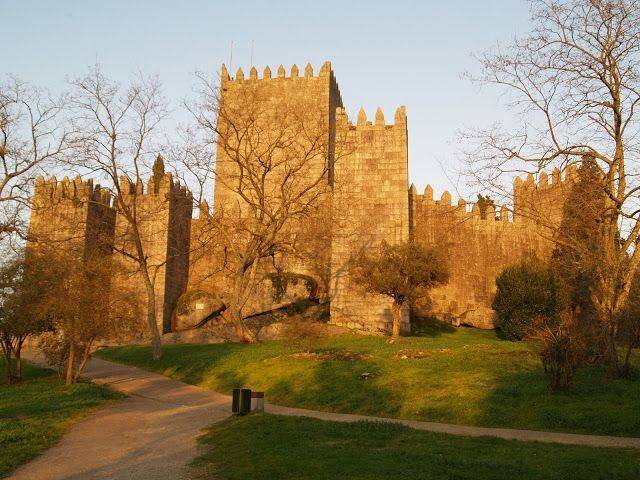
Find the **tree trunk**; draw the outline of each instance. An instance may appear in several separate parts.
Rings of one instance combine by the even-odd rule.
[[[393,322],[392,331],[392,336],[395,338],[399,337],[401,333],[401,312],[402,304],[394,300],[391,307],[392,313]]]
[[[256,340],[255,336],[251,330],[244,324],[244,320],[242,310],[235,305],[233,305],[231,309],[231,315],[235,330],[241,342],[246,343],[254,343]]]
[[[8,341],[2,340],[2,349],[5,359],[5,364],[6,362],[5,368],[6,380],[8,384],[12,384],[14,380],[13,365],[12,366],[13,360],[13,351],[12,344]]]
[[[67,386],[72,384],[74,380],[73,367],[75,359],[76,351],[76,345],[74,341],[70,341],[69,349],[69,353],[67,362],[67,366],[65,379],[65,383]]]
[[[240,269],[236,274],[234,285],[234,289],[231,301],[230,310],[232,320],[237,334],[241,342],[246,343],[254,343],[256,339],[252,331],[247,328],[244,322],[243,309],[244,302],[243,299],[246,293],[244,286],[244,269]]]
[[[74,382],[78,380],[86,365],[88,361],[91,347],[93,342],[92,339],[86,343],[82,356],[81,361],[75,373]]]
[[[15,379],[18,383],[22,381],[21,358],[21,351],[22,345],[20,342],[14,352],[15,362]]]
[[[14,366],[13,367],[14,360],[13,362],[13,357],[10,353],[9,356],[4,358],[6,358],[6,377],[7,383],[11,385],[11,384],[15,383]]]
[[[145,268],[143,272],[145,279],[145,284],[147,292],[147,321],[149,330],[151,334],[152,355],[154,360],[160,360],[162,357],[162,351],[161,338],[158,330],[157,319],[155,289],[149,277],[148,273]]]

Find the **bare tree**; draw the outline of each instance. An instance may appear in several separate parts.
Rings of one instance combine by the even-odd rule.
[[[472,140],[475,147],[468,152],[469,172],[488,191],[505,194],[501,181],[510,174],[526,172],[534,174],[552,168],[569,169],[585,160],[594,161],[600,171],[605,201],[599,215],[603,250],[591,296],[605,333],[609,359],[620,369],[616,346],[619,315],[628,297],[632,279],[640,261],[640,252],[637,247],[640,231],[638,120],[637,110],[640,105],[640,6],[636,0],[531,0],[533,29],[530,34],[480,56],[482,73],[474,79],[482,84],[497,86],[510,96],[510,105],[519,116],[520,128],[513,131],[498,124],[486,130],[467,131],[463,136],[465,140]],[[539,215],[535,220],[542,226],[555,228]],[[560,241],[552,231],[550,237]],[[571,242],[565,242],[567,248],[572,248]]]
[[[142,224],[153,212],[146,212],[138,201],[142,194],[143,176],[150,171],[150,159],[155,156],[151,149],[151,142],[159,124],[166,114],[165,104],[158,79],[140,77],[124,88],[106,77],[97,65],[85,76],[73,81],[72,105],[75,128],[74,145],[78,154],[77,160],[83,168],[92,172],[97,172],[106,177],[113,186],[114,203],[118,214],[127,224],[127,239],[116,251],[130,260],[137,266],[137,274],[144,284],[146,295],[146,312],[148,329],[151,336],[154,359],[161,359],[161,339],[157,324],[156,291],[156,277],[165,262],[157,263],[151,261],[148,249],[149,245],[145,240]]]
[[[204,185],[203,180],[215,176],[215,201],[213,214],[209,218],[211,229],[219,243],[220,273],[214,281],[227,284],[225,301],[228,305],[227,311],[241,339],[248,342],[254,341],[254,335],[244,324],[244,311],[266,270],[295,268],[292,263],[296,231],[304,227],[304,222],[312,221],[314,211],[329,196],[329,120],[323,116],[320,103],[315,100],[292,96],[283,101],[274,101],[266,85],[261,82],[246,85],[221,100],[218,88],[204,76],[200,76],[202,86],[198,101],[189,107],[195,121],[190,138],[197,141],[197,146],[186,147],[185,151],[193,153],[188,169],[198,180],[190,182]]]
[[[34,179],[47,170],[64,155],[69,147],[69,133],[68,124],[65,119],[65,109],[67,105],[67,95],[55,97],[45,91],[34,87],[13,77],[9,77],[5,83],[0,83],[0,242],[14,235],[24,238],[26,234],[25,213],[28,209]]]

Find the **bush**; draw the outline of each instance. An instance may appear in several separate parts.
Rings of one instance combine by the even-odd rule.
[[[575,373],[589,358],[589,346],[590,338],[587,332],[581,327],[580,311],[568,311],[551,318],[537,317],[530,328],[527,328],[528,337],[540,345],[540,357],[552,390],[568,389],[572,386]]]
[[[493,303],[498,325],[504,337],[513,340],[522,340],[526,335],[527,329],[531,327],[534,321],[539,318],[552,319],[557,318],[562,311],[566,309],[568,302],[567,294],[560,276],[551,268],[535,257],[527,257],[517,264],[506,267],[496,280],[497,290]]]

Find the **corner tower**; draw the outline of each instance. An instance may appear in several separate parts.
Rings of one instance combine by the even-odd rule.
[[[353,260],[358,254],[376,250],[384,240],[391,245],[409,241],[408,154],[408,133],[405,107],[399,107],[395,113],[394,123],[388,125],[380,108],[376,112],[374,122],[368,121],[365,111],[361,108],[355,125],[351,123],[343,109],[337,109],[337,145],[344,150],[336,162],[335,175],[331,263],[332,281],[331,323],[355,329],[373,332],[390,332],[392,324],[391,300],[386,296],[366,294],[351,278],[349,272]],[[408,308],[403,312],[402,327],[406,332],[410,329]]]
[[[94,185],[91,179],[84,181],[78,176],[73,181],[65,177],[59,182],[54,176],[47,180],[40,176],[36,181],[31,210],[27,248],[27,255],[38,252],[45,253],[47,249],[69,252],[72,257],[82,261],[93,255],[108,255],[111,251],[114,232],[115,211],[110,204],[111,197],[109,191],[99,185]]]
[[[179,297],[186,289],[188,279],[189,261],[190,230],[192,210],[191,192],[174,180],[170,173],[165,173],[156,184],[153,178],[149,181],[145,192],[142,182],[134,185],[124,176],[120,181],[120,187],[124,195],[124,202],[134,203],[142,242],[146,253],[151,277],[155,279],[157,320],[160,333],[171,332],[171,319]],[[135,285],[136,295],[143,314],[146,315],[146,307],[147,297],[144,284],[139,276],[139,264],[125,255],[121,255],[122,261],[122,268],[114,282],[124,282]],[[114,246],[121,252],[135,252],[130,223],[121,215],[117,215],[116,222]]]

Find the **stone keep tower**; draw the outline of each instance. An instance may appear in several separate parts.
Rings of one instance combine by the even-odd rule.
[[[53,177],[47,180],[40,176],[36,181],[32,204],[27,251],[27,255],[48,249],[63,250],[70,253],[80,261],[92,255],[108,254],[111,250],[115,218],[115,211],[110,205],[110,192],[89,180],[84,181],[78,176],[72,182],[66,177],[60,181]]]
[[[174,181],[170,173],[165,173],[157,184],[153,178],[149,181],[145,192],[142,182],[134,185],[124,176],[120,182],[120,187],[125,194],[125,201],[130,205],[134,204],[144,248],[147,255],[151,277],[155,276],[156,308],[159,331],[165,333],[171,331],[171,318],[179,297],[185,292],[188,280],[189,260],[190,229],[192,205],[191,193],[185,187]],[[146,288],[139,273],[139,264],[122,255],[122,269],[113,282],[126,282],[134,285],[142,312],[146,312]],[[120,213],[116,219],[114,244],[117,250],[135,253],[130,223]]]
[[[356,329],[377,332],[390,332],[392,323],[391,301],[388,297],[366,294],[352,281],[348,272],[352,258],[362,252],[376,249],[383,240],[393,245],[409,240],[408,173],[408,148],[406,112],[404,107],[398,107],[393,124],[386,124],[382,111],[378,108],[373,122],[368,121],[365,112],[361,108],[355,126],[349,121],[343,109],[337,110],[337,146],[345,154],[336,160],[335,175],[331,264],[332,277],[331,322]],[[409,315],[407,309],[403,313],[403,330],[409,331]]]
[[[218,129],[225,130],[225,122],[244,121],[243,116],[255,105],[260,105],[255,114],[247,115],[251,122],[251,134],[258,138],[280,134],[282,118],[292,113],[292,120],[307,118],[306,124],[322,133],[323,153],[314,157],[305,173],[310,178],[317,178],[319,172],[324,172],[326,179],[318,188],[331,188],[320,209],[330,213],[330,253],[328,294],[331,299],[331,323],[372,331],[389,331],[392,323],[391,301],[381,296],[366,295],[350,279],[348,273],[351,258],[364,250],[377,248],[383,240],[393,244],[409,240],[407,121],[404,106],[397,110],[394,124],[387,124],[379,108],[373,122],[368,122],[362,110],[355,125],[348,120],[330,63],[326,62],[315,76],[311,65],[307,65],[302,76],[294,64],[288,77],[284,68],[280,66],[274,78],[268,66],[260,79],[254,67],[246,79],[241,68],[232,79],[223,65],[221,72],[221,102]],[[242,217],[242,201],[228,185],[239,180],[238,168],[230,157],[235,154],[226,150],[219,141],[217,154],[214,214],[224,213]],[[189,284],[196,285],[199,278],[206,278],[206,273],[216,255],[202,255],[208,265],[192,265]],[[314,275],[309,266],[298,262],[287,262],[286,271]],[[271,301],[263,293],[253,300],[253,310],[266,309]],[[292,236],[307,228],[312,219],[291,229]],[[408,312],[404,312],[404,326],[408,330]],[[245,106],[238,114],[233,110],[239,106]],[[308,130],[299,136],[308,139]]]
[[[335,110],[342,105],[339,89],[329,62],[325,62],[316,76],[308,63],[302,76],[296,65],[292,66],[288,77],[282,64],[278,69],[277,76],[273,77],[269,67],[264,68],[263,77],[259,78],[256,68],[252,66],[248,79],[244,75],[242,69],[238,69],[235,78],[231,78],[224,64],[221,69],[219,130],[225,130],[229,124],[237,123],[245,135],[251,137],[251,143],[258,143],[265,139],[263,146],[269,148],[274,135],[285,135],[297,133],[305,142],[303,128],[314,129],[306,136],[311,137],[316,133],[326,136],[322,140],[323,155],[314,155],[309,164],[309,175],[327,170],[327,185],[331,182],[333,171],[335,136]],[[216,186],[214,196],[214,210],[235,208],[238,203],[237,194],[227,186],[237,180],[238,168],[230,148],[225,148],[219,141],[216,160]],[[253,109],[250,115],[246,114],[246,109]],[[301,131],[294,130],[297,122]]]
[[[283,172],[295,170],[294,178],[286,185],[295,191],[310,187],[307,198],[325,189],[319,210],[327,211],[330,207],[329,192],[333,177],[336,128],[336,108],[342,105],[339,89],[329,62],[325,62],[316,75],[309,64],[301,73],[295,64],[288,73],[281,65],[274,76],[267,66],[260,78],[255,67],[251,68],[248,77],[239,68],[234,78],[230,76],[225,66],[221,67],[220,96],[220,110],[217,127],[219,132],[231,132],[228,136],[224,133],[218,136],[213,214],[227,224],[253,221],[252,212],[238,190],[257,203],[263,200],[255,197],[257,188],[240,186],[251,168],[243,171],[238,162],[272,162],[279,165],[267,174],[264,203],[270,207],[278,204],[282,195],[280,191]],[[193,224],[192,237],[203,245],[203,251],[197,251],[191,266],[189,284],[192,289],[213,289],[222,294],[230,285],[221,260],[224,256],[220,246],[206,246],[206,223],[199,220]],[[246,311],[253,312],[267,310],[275,305],[269,289],[262,285],[248,302]],[[285,271],[312,276],[311,266],[290,256],[276,260]],[[304,225],[288,222],[287,233],[294,237],[308,227],[308,222]],[[269,260],[260,265],[261,274],[266,274],[272,266]],[[230,224],[231,231],[241,230]]]

